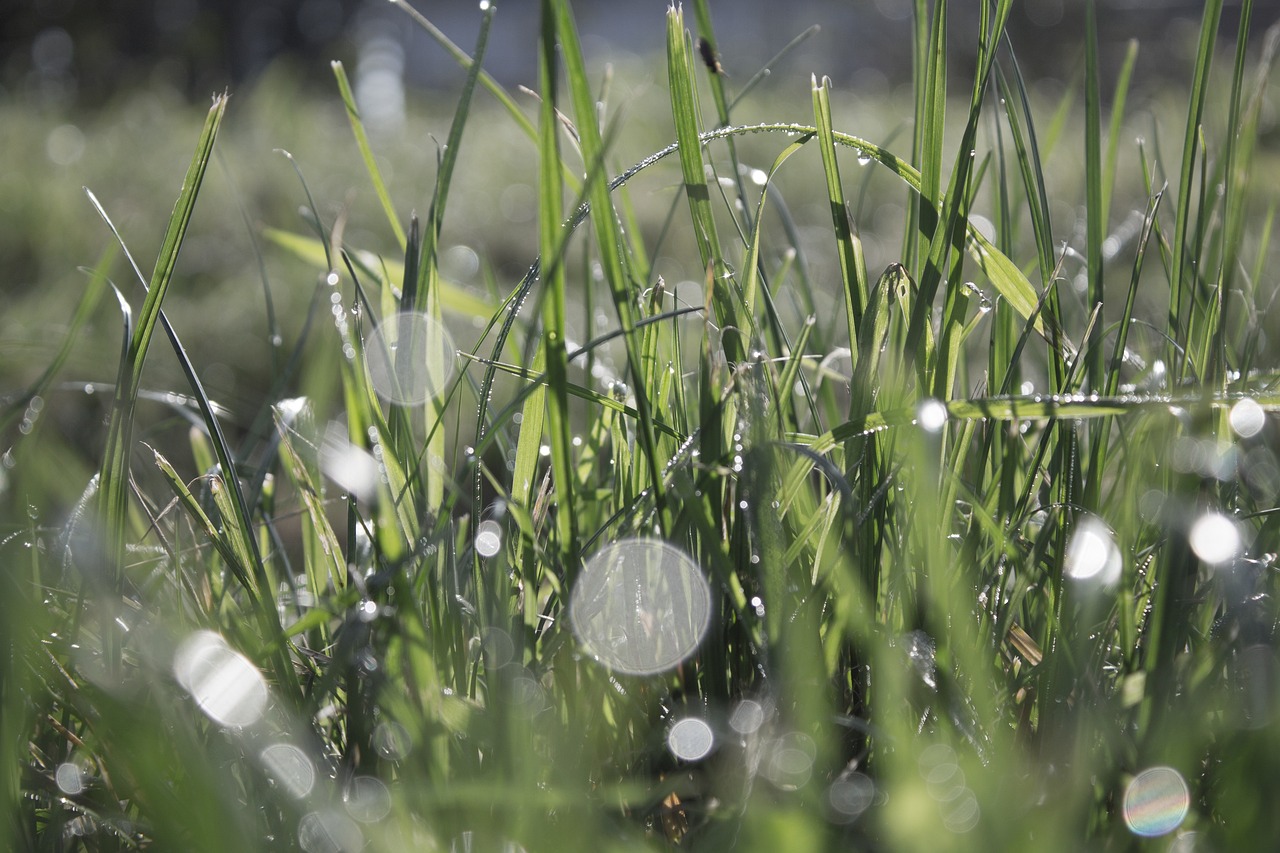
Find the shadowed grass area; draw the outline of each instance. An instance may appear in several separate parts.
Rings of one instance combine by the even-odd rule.
[[[19,369],[2,402],[0,646],[0,834],[28,850],[894,849],[913,850],[1241,849],[1277,835],[1276,553],[1280,530],[1273,218],[1264,121],[1277,37],[1249,44],[1249,0],[1235,44],[1219,39],[1221,1],[1206,3],[1195,70],[1174,126],[1126,144],[1134,49],[1116,81],[1101,76],[1091,2],[1079,109],[1036,102],[1003,33],[1011,2],[983,4],[973,74],[958,81],[947,56],[947,2],[915,2],[913,116],[861,116],[820,77],[763,117],[723,73],[707,3],[669,10],[660,114],[640,106],[643,130],[587,66],[568,2],[541,0],[539,92],[524,105],[481,71],[492,7],[485,5],[466,80],[414,183],[381,150],[403,144],[368,132],[340,64],[322,148],[342,147],[346,172],[314,171],[308,151],[273,161],[302,223],[282,212],[261,228],[230,205],[200,219],[234,115],[220,98],[207,116],[149,277],[126,227],[88,276],[67,346]],[[160,308],[189,283],[180,264],[202,230],[241,234],[259,285],[216,304],[237,322]],[[204,357],[261,363],[225,408]],[[108,341],[111,370],[88,384],[75,349],[87,334]],[[351,175],[369,187],[358,204],[325,203]],[[475,176],[515,168],[514,197]],[[520,266],[486,256],[488,244],[526,251]],[[95,190],[94,205],[115,233],[111,197]],[[472,191],[507,213],[484,221]],[[177,370],[142,369],[163,353]],[[232,176],[252,155],[235,146]]]

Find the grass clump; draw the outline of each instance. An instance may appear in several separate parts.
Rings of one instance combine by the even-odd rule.
[[[124,253],[146,296],[135,314],[109,252],[96,267],[72,329],[114,288],[124,330],[101,464],[64,521],[33,514],[4,530],[1,831],[17,849],[635,849],[655,847],[944,850],[1124,848],[1236,848],[1276,834],[1275,560],[1280,464],[1273,450],[1280,394],[1267,329],[1274,202],[1251,180],[1276,38],[1251,54],[1246,1],[1220,125],[1205,120],[1222,2],[1206,3],[1177,176],[1165,177],[1159,152],[1139,146],[1135,171],[1118,168],[1130,53],[1105,127],[1092,2],[1085,43],[1083,228],[1064,239],[1046,176],[1045,134],[1003,31],[1011,3],[983,4],[976,69],[966,98],[949,79],[947,2],[915,3],[915,119],[902,148],[845,133],[827,79],[812,80],[813,122],[737,125],[706,2],[667,12],[667,94],[675,143],[626,169],[614,162],[620,125],[589,78],[568,2],[542,0],[536,120],[481,71],[492,9],[488,4],[423,215],[401,222],[340,64],[333,70],[397,256],[378,257],[345,240],[349,222],[320,214],[303,179],[308,232],[267,231],[267,246],[310,260],[321,273],[307,320],[277,363],[253,425],[233,435],[162,308],[226,107],[214,102],[149,278]],[[450,285],[441,269],[444,230],[481,89],[494,93],[536,148],[537,260],[493,305]],[[28,388],[4,399],[5,488],[14,494],[58,473],[57,444],[41,444],[41,411],[65,352]],[[159,429],[142,418],[144,359],[162,327],[187,383],[159,400],[187,430],[188,459],[152,448]],[[901,197],[900,247],[883,271],[870,265],[856,192],[882,179]],[[814,276],[784,176],[807,168],[814,177],[832,275]],[[632,187],[667,168],[680,190],[658,235],[637,217]],[[690,281],[666,282],[657,268],[667,254],[687,253]],[[1115,198],[1141,196],[1134,228],[1113,230]],[[482,321],[458,350],[451,337],[466,314]]]

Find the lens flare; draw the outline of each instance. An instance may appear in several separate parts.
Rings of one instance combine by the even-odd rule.
[[[1173,831],[1181,824],[1188,812],[1190,801],[1190,794],[1187,784],[1179,772],[1169,767],[1152,767],[1137,775],[1126,788],[1123,803],[1124,820],[1130,831],[1139,836],[1152,837],[1163,835]]]
[[[233,649],[215,632],[198,630],[182,643],[175,654],[173,669],[177,681],[184,687],[204,713],[217,723],[228,728],[243,728],[258,722],[265,710],[269,699],[265,679],[249,660]]]
[[[647,675],[669,670],[694,653],[709,625],[711,606],[710,589],[700,569],[689,556],[660,540],[634,539],[620,541],[598,552],[585,565],[571,593],[568,619],[583,650],[609,669],[626,674]]]

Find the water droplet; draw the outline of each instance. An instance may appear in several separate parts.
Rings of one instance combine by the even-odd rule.
[[[1230,562],[1238,556],[1242,545],[1240,531],[1232,519],[1218,512],[1208,512],[1194,522],[1189,533],[1189,541],[1192,549],[1203,562],[1215,566]]]
[[[380,324],[370,337],[366,349],[370,378],[378,395],[390,403],[409,406],[419,405],[443,393],[455,366],[456,352],[452,338],[444,327],[428,315],[414,312],[404,312],[393,316]]]
[[[709,585],[695,562],[687,555],[659,539],[629,539],[608,546],[588,560],[572,590],[568,616],[574,633],[585,652],[613,671],[643,676],[668,670],[695,652],[710,622],[711,602]]]
[[[1152,767],[1137,775],[1126,788],[1123,803],[1124,820],[1130,831],[1139,836],[1154,837],[1169,833],[1180,825],[1188,812],[1190,801],[1190,793],[1186,782],[1178,771],[1169,767]]]
[[[865,166],[871,163],[873,159],[872,155],[867,152],[859,150],[859,153],[857,157],[857,163],[861,166]]]
[[[268,695],[265,679],[249,660],[226,644],[222,637],[212,631],[197,631],[182,643],[175,654],[173,670],[178,683],[184,687],[204,713],[220,725],[230,728],[242,728],[256,723],[265,711]]]
[[[488,558],[497,555],[502,548],[501,526],[498,522],[491,520],[486,520],[478,526],[474,544],[477,552],[483,557]]]
[[[669,730],[667,740],[668,749],[678,758],[685,761],[697,761],[707,756],[714,746],[714,735],[711,728],[704,720],[692,716],[676,721]]]
[[[337,270],[333,270],[328,275],[324,277],[324,283],[332,287],[337,287],[340,280]]]
[[[1233,430],[1242,438],[1251,438],[1257,435],[1265,425],[1266,414],[1262,407],[1254,400],[1250,398],[1244,398],[1237,402],[1230,410],[1229,421]]]

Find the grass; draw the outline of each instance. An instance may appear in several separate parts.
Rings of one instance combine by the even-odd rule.
[[[812,80],[812,120],[749,121],[714,59],[716,42],[706,2],[668,12],[665,96],[673,145],[621,163],[622,118],[589,74],[567,2],[542,0],[537,118],[510,114],[503,139],[534,149],[537,257],[519,283],[478,295],[448,281],[444,238],[477,150],[493,141],[474,121],[497,84],[481,73],[490,6],[423,206],[405,221],[344,77],[334,72],[376,204],[332,216],[316,206],[305,160],[295,158],[306,227],[263,231],[263,253],[301,259],[319,276],[299,323],[244,319],[281,336],[264,393],[234,431],[186,346],[201,330],[162,311],[219,145],[226,99],[209,111],[149,277],[121,243],[101,257],[51,366],[3,400],[5,521],[0,625],[0,833],[23,850],[703,849],[1241,849],[1278,835],[1275,556],[1280,530],[1274,314],[1274,194],[1253,177],[1267,151],[1260,131],[1276,42],[1220,44],[1221,1],[1207,3],[1177,152],[1160,133],[1128,151],[1122,141],[1132,57],[1115,82],[1101,79],[1090,7],[1081,126],[1038,115],[1003,29],[1010,2],[984,4],[973,79],[956,81],[946,57],[947,3],[916,2],[914,122],[881,142],[855,135],[825,79]],[[93,474],[43,416],[76,341],[114,290],[121,353]],[[155,394],[143,368],[162,328],[182,381]],[[1084,191],[1053,186],[1049,163],[1080,145]],[[897,225],[869,227],[867,194],[897,199]],[[1075,233],[1059,221],[1064,201],[1087,211]],[[654,227],[646,181],[667,190]],[[72,495],[63,514],[30,495]],[[812,208],[822,224],[798,226],[795,211]],[[381,228],[380,257],[360,244]]]

